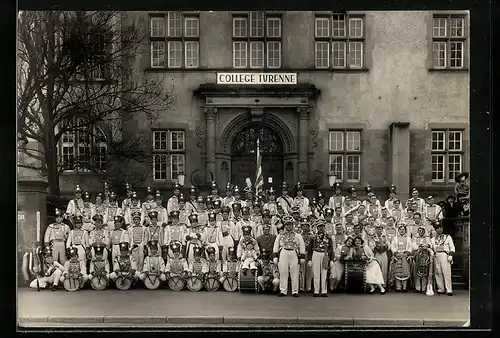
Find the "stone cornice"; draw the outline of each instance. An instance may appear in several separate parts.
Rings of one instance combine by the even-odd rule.
[[[251,97],[255,96],[288,97],[300,97],[315,98],[321,94],[321,90],[317,89],[314,84],[281,85],[271,85],[267,86],[259,85],[222,85],[211,83],[201,84],[194,92],[194,95],[202,98],[209,97]]]

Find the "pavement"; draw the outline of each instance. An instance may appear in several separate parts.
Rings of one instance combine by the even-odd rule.
[[[469,291],[456,290],[452,297],[444,295],[427,296],[413,293],[363,294],[358,295],[346,294],[329,294],[329,298],[313,298],[311,294],[301,294],[300,298],[288,297],[279,298],[275,295],[257,294],[243,294],[221,290],[214,292],[193,292],[185,290],[178,292],[162,289],[152,291],[140,288],[124,291],[113,289],[98,291],[84,289],[74,292],[42,290],[38,293],[35,289],[22,288],[18,290],[18,318],[20,327],[144,327],[235,327],[270,326],[279,327],[324,326],[334,327],[385,326],[409,326],[462,327],[469,319]]]

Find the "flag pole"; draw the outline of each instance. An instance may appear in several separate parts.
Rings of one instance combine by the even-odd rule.
[[[260,149],[260,138],[257,138],[257,142],[256,161],[257,165],[259,165],[258,161],[260,154],[259,155]],[[255,186],[256,192],[255,191],[255,196],[257,199],[258,189],[258,181],[257,183],[258,177],[258,173],[259,169],[258,166],[256,172]]]

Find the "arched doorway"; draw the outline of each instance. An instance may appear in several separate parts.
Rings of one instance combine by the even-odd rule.
[[[231,182],[237,185],[242,189],[245,185],[246,178],[250,178],[253,185],[255,185],[256,171],[256,160],[257,138],[260,142],[260,149],[262,156],[262,168],[264,179],[264,184],[267,190],[269,186],[268,181],[269,176],[273,178],[273,187],[283,180],[283,143],[278,133],[271,128],[257,124],[251,124],[238,132],[234,135],[231,145]]]

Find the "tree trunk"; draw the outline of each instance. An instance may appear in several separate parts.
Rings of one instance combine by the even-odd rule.
[[[50,195],[56,196],[60,196],[60,188],[59,175],[57,163],[57,157],[56,146],[57,146],[54,142],[54,137],[53,132],[48,132],[46,136],[45,153],[46,162],[47,170],[47,176],[49,191]]]

